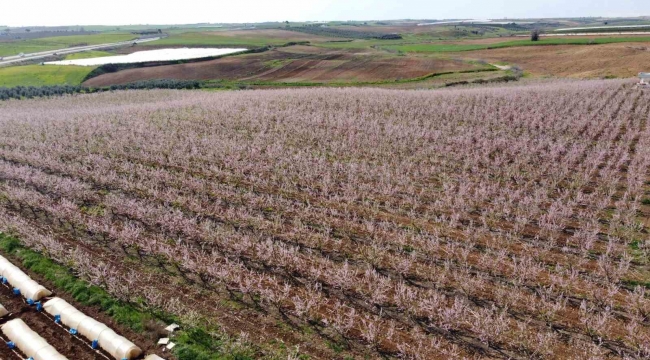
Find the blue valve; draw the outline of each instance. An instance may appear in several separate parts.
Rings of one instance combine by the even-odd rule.
[[[30,298],[27,299],[27,304],[31,306],[32,305],[34,305],[34,301]]]
[[[92,343],[92,349],[97,349],[98,347],[98,340],[93,340]]]
[[[37,312],[41,312],[43,309],[42,303],[41,302],[37,302],[36,304],[36,308]]]
[[[7,284],[8,283],[8,279],[6,277],[2,277],[2,282],[3,284]]]
[[[14,342],[10,341],[11,342],[7,342],[7,347],[8,345],[9,349],[13,349],[11,350],[15,349],[16,346]]]
[[[72,327],[69,331],[70,334],[73,335],[77,335],[77,333],[78,333],[76,329],[72,329]]]
[[[20,295],[20,289],[16,288],[13,288],[13,294],[17,296]]]
[[[59,315],[55,315],[54,318],[55,323],[59,324],[61,321],[61,316]]]

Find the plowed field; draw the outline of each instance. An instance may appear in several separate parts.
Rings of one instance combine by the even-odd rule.
[[[620,43],[618,44],[592,45],[573,46],[569,45],[545,46],[534,46],[485,50],[460,53],[456,56],[467,58],[482,59],[492,62],[500,61],[519,66],[529,73],[538,76],[546,76],[584,78],[594,78],[610,76],[626,78],[635,76],[640,72],[650,71],[650,46],[646,43]]]

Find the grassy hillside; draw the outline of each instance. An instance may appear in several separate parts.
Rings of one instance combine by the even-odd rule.
[[[0,68],[0,87],[29,86],[58,85],[68,84],[71,85],[79,85],[83,79],[89,72],[93,70],[93,67],[70,66],[43,65],[28,65],[12,67]]]

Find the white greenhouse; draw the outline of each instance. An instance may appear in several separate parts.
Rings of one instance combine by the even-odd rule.
[[[36,360],[67,360],[67,358],[59,353],[59,352],[44,339],[28,327],[22,319],[14,319],[1,326],[1,330],[10,341],[14,343],[19,350],[27,356]]]
[[[25,298],[30,299],[34,301],[38,301],[42,298],[51,295],[52,293],[44,287],[33,280],[19,268],[14,265],[4,257],[0,256],[0,275],[7,279],[8,283],[19,290]]]
[[[116,359],[132,359],[137,357],[142,354],[142,350],[130,341],[116,333],[106,325],[86,315],[64,300],[60,298],[54,298],[43,304],[44,310],[53,316],[60,316],[61,323],[72,329],[74,329],[80,334],[91,341],[97,340],[99,347],[104,350]]]

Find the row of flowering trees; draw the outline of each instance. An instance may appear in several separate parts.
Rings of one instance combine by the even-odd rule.
[[[643,204],[650,162],[649,96],[620,81],[560,82],[514,87],[415,92],[356,89],[326,89],[259,91],[242,93],[126,92],[8,103],[0,114],[0,183],[2,228],[15,230],[26,243],[74,266],[79,273],[127,300],[144,297],[153,305],[182,313],[183,297],[201,293],[205,301],[193,310],[213,317],[212,304],[228,296],[264,313],[266,317],[319,328],[319,333],[347,343],[351,351],[414,358],[456,357],[549,358],[642,358],[650,355],[650,300],[640,283],[646,282],[648,245]],[[260,321],[242,311],[241,323]]]

